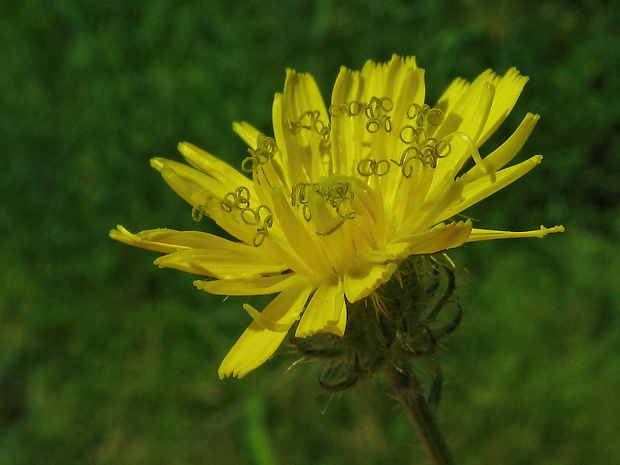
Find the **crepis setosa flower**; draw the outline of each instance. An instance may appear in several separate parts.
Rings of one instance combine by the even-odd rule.
[[[475,229],[470,220],[454,220],[464,210],[514,182],[541,162],[540,154],[506,168],[525,143],[540,117],[529,112],[511,136],[484,158],[478,149],[508,116],[528,80],[513,67],[500,77],[488,69],[472,82],[456,78],[433,107],[425,103],[425,71],[417,66],[415,58],[394,56],[385,64],[368,61],[360,72],[341,68],[333,89],[331,103],[327,108],[312,75],[287,70],[284,91],[275,95],[273,105],[273,138],[263,134],[246,122],[232,124],[234,131],[249,145],[249,155],[240,166],[247,176],[223,161],[185,141],[177,147],[189,165],[156,157],[150,162],[170,186],[193,207],[194,220],[209,217],[239,241],[231,241],[205,232],[156,229],[133,234],[120,225],[110,233],[112,238],[128,244],[164,253],[155,264],[208,277],[194,282],[196,288],[218,295],[277,295],[261,312],[247,303],[243,306],[253,320],[221,363],[218,375],[242,377],[270,358],[296,322],[295,336],[302,338],[324,332],[342,336],[347,327],[347,305],[370,296],[394,275],[400,263],[411,255],[437,253],[469,242],[505,238],[542,237],[549,233],[563,231],[563,226],[520,232]]]

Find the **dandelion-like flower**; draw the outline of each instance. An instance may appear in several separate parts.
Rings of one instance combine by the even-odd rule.
[[[487,70],[471,83],[456,78],[433,107],[425,103],[424,69],[418,68],[414,59],[395,56],[385,65],[368,61],[360,72],[342,68],[333,89],[331,103],[327,108],[312,76],[288,70],[283,93],[275,95],[273,106],[274,138],[263,134],[246,122],[233,124],[233,129],[251,148],[241,167],[247,177],[223,161],[186,142],[179,144],[179,151],[191,166],[155,157],[151,163],[171,187],[193,207],[192,214],[197,221],[206,215],[239,241],[235,242],[204,232],[155,229],[132,234],[121,226],[110,232],[112,238],[132,245],[164,253],[155,264],[208,277],[194,282],[197,288],[216,295],[277,295],[261,312],[248,304],[243,306],[253,320],[227,355],[218,370],[220,376],[244,376],[270,358],[295,323],[298,339],[324,332],[344,336],[351,304],[373,295],[381,285],[389,281],[407,257],[441,252],[468,242],[503,238],[542,237],[549,233],[563,231],[563,226],[520,232],[474,229],[470,220],[454,220],[462,211],[515,181],[542,161],[540,154],[504,169],[525,143],[540,116],[528,113],[513,134],[499,147],[483,158],[478,149],[508,116],[528,79],[512,68],[502,77]]]

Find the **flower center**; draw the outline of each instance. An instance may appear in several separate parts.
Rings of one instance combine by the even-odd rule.
[[[354,218],[357,214],[353,205],[354,194],[349,181],[344,176],[335,176],[337,177],[323,178],[315,183],[299,183],[292,188],[291,197],[291,205],[294,207],[300,207],[302,211],[302,215],[305,220],[309,222],[313,219],[312,206],[314,204],[315,216],[320,214],[321,220],[317,222],[325,227],[325,216],[331,216],[333,220],[328,223],[335,223],[324,231],[317,227],[317,235],[328,235],[332,233],[342,226],[346,221]],[[331,212],[320,207],[331,206]],[[322,212],[315,212],[320,208]]]

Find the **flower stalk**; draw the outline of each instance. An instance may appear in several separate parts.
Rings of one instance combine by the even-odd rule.
[[[419,380],[405,367],[392,366],[386,371],[385,376],[394,389],[399,400],[415,429],[424,450],[429,460],[432,465],[454,465],[450,451],[439,429],[435,418],[426,399],[421,391]]]

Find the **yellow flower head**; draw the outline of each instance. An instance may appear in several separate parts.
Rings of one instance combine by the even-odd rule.
[[[218,375],[242,377],[271,357],[293,324],[299,320],[295,335],[303,338],[323,331],[343,336],[347,323],[347,304],[367,297],[390,278],[404,259],[415,254],[432,254],[473,241],[503,238],[542,237],[549,233],[564,231],[562,226],[523,232],[494,231],[473,228],[471,222],[451,220],[459,213],[523,176],[543,159],[540,155],[504,169],[528,138],[540,116],[528,113],[514,133],[499,147],[483,159],[478,149],[510,113],[527,80],[514,67],[501,77],[487,70],[471,83],[457,78],[433,107],[425,103],[424,70],[418,68],[414,59],[395,56],[384,65],[368,61],[360,72],[342,68],[333,89],[331,104],[327,108],[312,76],[288,70],[283,93],[275,95],[273,106],[274,138],[266,136],[247,123],[235,123],[232,128],[251,148],[241,167],[251,179],[224,162],[190,144],[181,142],[178,149],[191,166],[166,159],[153,158],[152,165],[175,191],[192,205],[195,220],[207,216],[240,241],[234,242],[203,232],[158,229],[132,234],[121,226],[110,232],[111,237],[128,244],[165,253],[155,264],[209,277],[195,282],[197,288],[219,295],[278,295],[261,311],[244,304],[253,321],[222,362]],[[471,158],[474,164],[467,170],[463,168]]]

